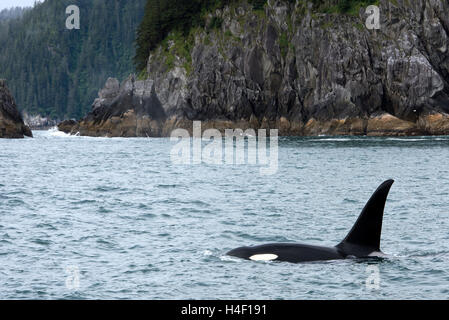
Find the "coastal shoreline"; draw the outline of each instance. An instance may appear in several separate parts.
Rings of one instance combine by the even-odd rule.
[[[228,129],[278,129],[280,136],[352,135],[389,136],[449,135],[449,94],[447,32],[449,7],[439,2],[431,2],[425,7],[420,0],[415,7],[402,0],[393,5],[390,1],[382,0],[378,2],[381,14],[380,29],[371,31],[363,26],[367,16],[361,10],[358,15],[317,13],[310,7],[283,1],[269,1],[263,11],[256,11],[244,1],[236,6],[226,6],[206,15],[205,27],[194,29],[187,39],[174,32],[149,54],[147,65],[139,76],[131,75],[120,83],[118,79],[109,78],[92,105],[91,111],[81,120],[61,123],[58,127],[64,132],[86,136],[137,137],[169,136],[174,129],[191,130],[192,121],[202,121],[203,128]],[[215,19],[222,22],[218,27],[208,27]]]
[[[334,119],[327,121],[319,121],[312,119],[306,123],[298,122],[292,122],[285,118],[273,121],[265,119],[259,121],[255,119],[238,121],[214,120],[201,121],[202,132],[209,129],[216,129],[224,134],[226,130],[245,130],[277,129],[279,136],[400,136],[440,136],[449,135],[449,115],[436,114],[423,117],[416,123],[402,120],[388,114],[384,114],[367,119]],[[162,122],[153,120],[147,117],[137,119],[134,113],[131,111],[126,113],[124,117],[117,117],[96,123],[83,120],[79,121],[71,120],[62,122],[56,127],[61,131],[67,134],[84,136],[103,137],[169,137],[175,129],[186,129],[192,136],[193,120],[184,120],[170,119]]]

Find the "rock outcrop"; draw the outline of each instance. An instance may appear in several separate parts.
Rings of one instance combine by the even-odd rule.
[[[179,53],[176,36],[149,56],[146,80],[138,80],[132,75],[121,84],[116,79],[109,79],[93,105],[92,111],[71,129],[72,133],[94,136],[167,136],[175,128],[191,129],[193,120],[203,120],[203,129],[212,128],[268,128],[279,129],[279,135],[418,135],[449,134],[449,2],[439,0],[380,0],[380,30],[369,30],[364,26],[368,16],[361,10],[358,17],[344,14],[325,14],[314,12],[311,5],[299,0],[295,5],[288,2],[269,0],[264,13],[256,12],[244,1],[238,6],[217,11],[208,17],[222,20],[220,30],[197,30],[189,54]]]
[[[72,120],[65,120],[58,124],[57,126],[58,130],[67,134],[70,134],[74,128],[79,123],[75,120],[71,119]]]
[[[1,79],[0,80],[0,138],[24,138],[24,136],[32,137],[32,133],[28,126],[25,125],[22,116],[18,110],[15,101],[6,85],[6,81]]]

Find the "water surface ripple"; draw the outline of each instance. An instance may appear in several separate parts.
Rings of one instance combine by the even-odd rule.
[[[35,139],[15,140],[0,140],[0,299],[285,299],[364,299],[449,298],[449,165],[449,137],[385,138],[279,138],[279,172],[271,176],[261,176],[257,166],[202,165],[180,166],[170,163],[170,149],[173,144],[167,139],[119,139],[68,137],[51,131],[35,132]],[[250,262],[224,257],[226,251],[238,246],[271,242],[304,242],[322,245],[335,245],[346,235],[370,195],[380,183],[389,178],[397,179],[387,204],[381,248],[391,257],[382,261],[343,261],[301,264]],[[367,267],[374,263],[380,270],[380,289],[374,291],[366,289]],[[68,267],[79,268],[79,289],[67,287]]]

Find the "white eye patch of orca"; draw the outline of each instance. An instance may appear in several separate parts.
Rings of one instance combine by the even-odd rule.
[[[253,261],[272,261],[277,259],[278,257],[277,255],[273,254],[258,254],[251,256],[249,259]]]

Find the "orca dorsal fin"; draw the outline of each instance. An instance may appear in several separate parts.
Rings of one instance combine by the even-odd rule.
[[[349,246],[364,247],[372,251],[380,251],[380,242],[384,209],[387,197],[394,180],[388,180],[381,184],[371,197],[365,206],[355,224],[344,240],[336,247],[340,248],[344,248]]]

